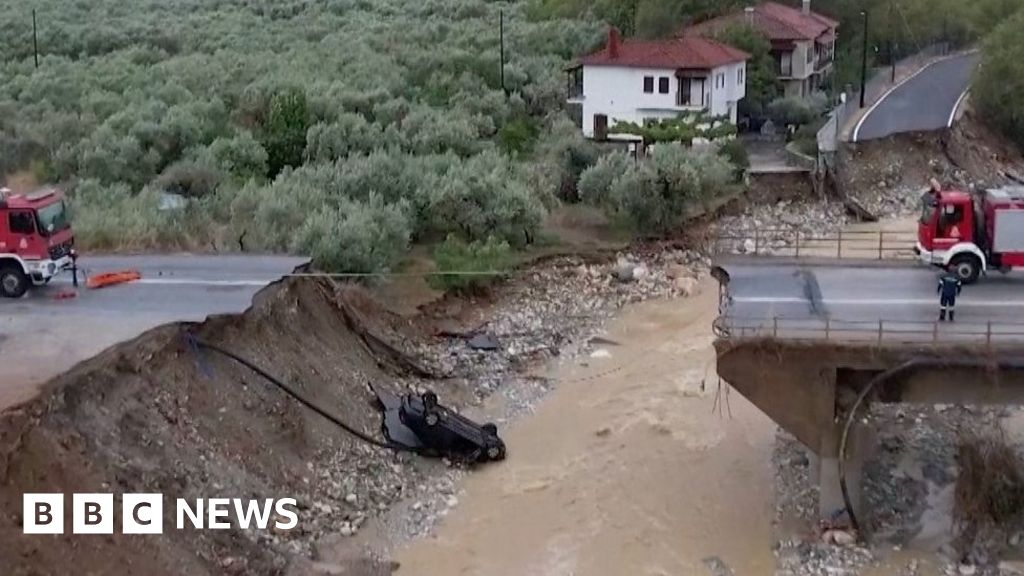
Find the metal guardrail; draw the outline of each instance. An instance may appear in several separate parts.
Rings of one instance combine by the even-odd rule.
[[[966,344],[991,346],[1006,343],[1019,342],[1024,343],[1024,322],[946,323],[920,321],[886,320],[861,321],[857,320],[734,317],[727,314],[716,319],[713,324],[713,330],[716,337],[724,340],[764,339],[768,338],[791,341],[892,344]]]
[[[912,260],[916,258],[914,251],[917,240],[916,233],[896,231],[840,231],[833,233],[814,234],[788,229],[763,228],[746,231],[731,231],[718,233],[713,236],[711,250],[714,255],[735,255],[777,257],[819,257],[843,259]]]

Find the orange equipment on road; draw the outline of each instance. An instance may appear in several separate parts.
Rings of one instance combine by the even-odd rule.
[[[119,284],[140,280],[142,275],[137,271],[129,270],[124,271],[100,274],[89,277],[86,284],[89,289],[97,289]]]

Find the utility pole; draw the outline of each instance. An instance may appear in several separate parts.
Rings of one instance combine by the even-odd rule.
[[[896,79],[896,71],[897,65],[896,48],[898,45],[892,40],[890,40],[890,48],[891,70],[891,83],[895,85]]]
[[[33,36],[34,60],[36,69],[40,68],[39,67],[39,60],[38,47],[37,32],[36,13],[36,9],[33,9],[32,12]]]
[[[861,11],[863,18],[863,41],[862,60],[861,83],[860,108],[864,108],[865,106],[866,85],[867,77],[867,60],[868,38],[868,10]]]
[[[639,0],[633,0],[632,27],[632,37],[639,37],[638,30],[638,14]]]
[[[508,94],[505,82],[505,56],[504,33],[504,21],[503,10],[499,10],[499,32],[500,54],[500,82],[503,93]]]

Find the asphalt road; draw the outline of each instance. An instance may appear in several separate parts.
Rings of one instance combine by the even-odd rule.
[[[932,64],[893,89],[872,106],[855,128],[853,136],[855,142],[882,138],[896,133],[938,130],[951,126],[957,109],[970,84],[972,74],[978,63],[978,55],[973,53],[941,60]]]
[[[141,273],[142,280],[97,290],[77,289],[75,299],[55,299],[58,294],[72,290],[70,274],[60,276],[48,286],[33,290],[19,300],[0,300],[0,409],[29,399],[42,383],[115,344],[133,338],[154,327],[177,321],[203,321],[208,315],[241,312],[248,308],[255,292],[307,262],[301,258],[274,256],[242,256],[147,255],[143,256],[83,256],[78,264],[88,274],[134,269]]]
[[[732,334],[756,330],[762,335],[778,333],[781,338],[825,338],[826,324],[829,331],[828,338],[836,340],[861,340],[875,338],[881,321],[888,337],[916,341],[926,341],[938,337],[944,340],[973,340],[985,338],[991,322],[993,338],[999,340],[1024,340],[1024,274],[992,274],[965,288],[957,303],[957,323],[934,325],[938,318],[937,271],[915,263],[886,267],[817,267],[789,265],[751,264],[725,266],[731,277],[729,290],[732,300],[726,309],[727,324]]]

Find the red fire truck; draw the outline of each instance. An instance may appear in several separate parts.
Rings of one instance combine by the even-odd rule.
[[[12,194],[6,189],[0,189],[0,296],[12,298],[21,297],[33,285],[40,285],[48,282],[58,273],[72,266],[73,240],[68,211],[63,194],[58,190],[50,188],[24,195]]]
[[[989,270],[998,270],[1005,273],[1016,267],[1024,266],[1024,186],[1013,186],[987,190],[974,195],[958,190],[944,190],[933,180],[931,188],[923,197],[921,217],[919,223],[917,252],[923,262],[953,270],[966,285],[972,283]]]

